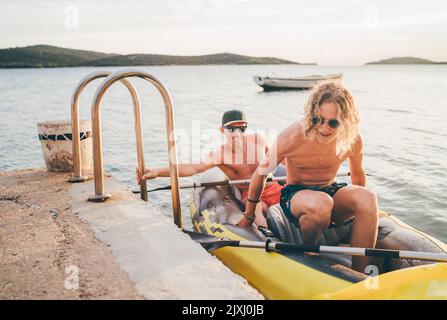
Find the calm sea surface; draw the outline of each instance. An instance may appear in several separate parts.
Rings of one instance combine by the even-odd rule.
[[[212,133],[219,127],[222,112],[233,107],[245,110],[251,129],[269,129],[272,137],[302,115],[302,110],[309,92],[281,92],[265,93],[252,82],[252,75],[299,76],[313,74],[344,73],[344,83],[354,94],[361,116],[361,132],[365,141],[365,168],[370,175],[367,186],[378,194],[380,207],[402,219],[409,224],[442,240],[447,242],[447,66],[358,66],[346,67],[268,65],[264,66],[174,66],[137,68],[151,73],[163,81],[170,91],[174,102],[176,127],[178,131],[178,153],[181,161],[189,161],[201,153],[219,144],[219,136]],[[36,125],[40,121],[70,118],[70,98],[75,86],[82,77],[100,68],[58,68],[54,69],[24,69],[0,70],[0,170],[44,166]],[[134,173],[136,154],[131,103],[128,92],[119,84],[115,84],[106,94],[102,107],[103,146],[105,168],[119,180],[132,188],[136,188]],[[155,167],[167,165],[166,140],[164,107],[157,91],[142,80],[133,79],[141,97],[146,165]],[[90,117],[90,105],[99,80],[87,87],[81,98],[80,111],[82,120]],[[170,192],[151,193],[151,199],[167,215],[171,215]],[[181,190],[185,225],[189,226],[188,207],[191,190]],[[149,182],[149,188],[169,184],[168,177]],[[347,171],[347,164],[339,171]],[[121,68],[105,68],[112,71]],[[193,180],[182,178],[183,182]]]

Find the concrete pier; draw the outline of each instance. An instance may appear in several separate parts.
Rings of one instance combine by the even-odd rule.
[[[4,299],[13,298],[40,298],[62,299],[69,298],[179,299],[263,299],[262,295],[248,285],[244,279],[233,273],[217,259],[180,231],[169,217],[160,213],[153,205],[144,202],[111,177],[106,178],[105,189],[114,196],[105,203],[93,203],[86,200],[93,192],[93,181],[77,184],[66,183],[67,174],[49,173],[44,170],[25,170],[0,174],[0,213],[2,217],[0,232],[3,243],[0,248],[0,297]],[[22,222],[27,219],[34,220],[25,212],[19,223],[11,210],[35,210],[34,216],[39,216],[46,224],[42,227],[30,230]],[[66,266],[79,266],[79,290],[66,289]],[[28,274],[38,273],[41,284],[37,286],[22,280],[14,270],[19,265],[24,265]],[[53,254],[60,260],[60,254],[54,254],[54,250],[63,251],[64,259],[58,261],[55,268],[37,268],[38,264],[48,264]],[[70,230],[72,240],[54,244],[60,236],[58,229]],[[45,282],[53,283],[58,289],[45,289]],[[45,233],[46,237],[37,241],[38,233]],[[54,223],[63,225],[53,229]],[[96,287],[103,289],[98,294]],[[9,249],[15,247],[14,252]]]

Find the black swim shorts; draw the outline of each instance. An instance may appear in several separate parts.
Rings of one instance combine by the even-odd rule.
[[[334,183],[326,187],[313,186],[295,185],[286,185],[281,191],[280,205],[282,209],[288,220],[294,224],[295,226],[299,227],[297,219],[293,215],[290,208],[290,201],[293,196],[298,192],[304,190],[310,190],[323,192],[327,194],[332,198],[339,189],[348,185],[347,183],[340,183],[334,182]]]

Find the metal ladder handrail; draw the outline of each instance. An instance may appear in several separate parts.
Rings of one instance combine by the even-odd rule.
[[[71,182],[83,182],[89,179],[88,177],[82,175],[82,165],[80,145],[80,134],[79,129],[80,125],[79,116],[79,103],[80,95],[88,84],[99,78],[106,78],[112,73],[108,71],[98,71],[89,74],[82,78],[76,87],[72,96],[71,103],[71,116],[72,138],[73,162],[73,176],[68,180]],[[121,81],[128,89],[131,95],[133,104],[135,121],[140,121],[140,101],[138,93],[134,87],[129,81],[122,79]],[[141,129],[141,124],[139,127],[135,126],[137,149],[137,155],[139,166],[144,169],[144,159]],[[144,201],[148,201],[146,180],[140,184],[141,197]]]
[[[177,155],[176,150],[175,136],[174,113],[172,100],[169,92],[160,80],[148,73],[139,70],[125,69],[116,72],[108,76],[101,84],[98,88],[95,94],[92,105],[92,123],[94,172],[95,195],[89,197],[89,201],[105,201],[111,196],[104,193],[104,177],[102,151],[101,120],[100,107],[103,96],[113,83],[129,77],[136,77],[141,78],[154,85],[162,96],[165,107],[169,163],[171,183],[171,197],[175,224],[180,228],[182,227],[181,210],[179,192]],[[135,121],[136,132],[141,132],[141,118],[138,116],[139,121]],[[136,139],[141,139],[141,136]]]

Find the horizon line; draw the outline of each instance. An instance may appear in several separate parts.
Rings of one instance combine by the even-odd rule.
[[[387,60],[397,58],[413,58],[426,60],[431,62],[434,64],[445,64],[445,61],[436,61],[425,58],[412,56],[390,56],[387,58],[379,58],[374,61],[362,62],[350,62],[327,63],[321,64],[318,62],[299,62],[291,60],[285,58],[270,56],[263,56],[249,55],[231,52],[227,51],[210,53],[189,55],[170,54],[164,53],[146,53],[142,52],[125,54],[121,53],[98,51],[94,49],[83,49],[61,46],[50,44],[44,44],[40,43],[38,44],[30,44],[23,46],[19,46],[3,48],[0,48],[0,50],[16,49],[21,48],[31,47],[38,46],[44,46],[53,47],[71,50],[86,51],[120,56],[139,55],[159,55],[163,56],[184,57],[196,57],[213,55],[222,54],[231,54],[248,57],[261,58],[270,58],[283,60],[291,62],[298,65],[307,65],[330,66],[361,66],[366,65],[383,60]]]

